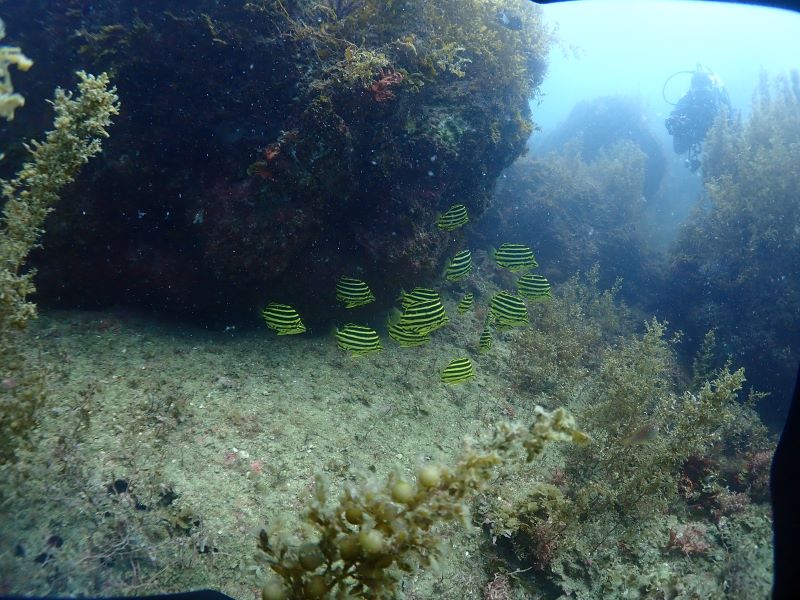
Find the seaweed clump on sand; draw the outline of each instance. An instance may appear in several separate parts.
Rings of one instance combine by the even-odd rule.
[[[717,342],[715,359],[730,355],[747,367],[749,378],[761,389],[789,399],[800,354],[800,318],[796,309],[800,292],[800,205],[797,194],[800,183],[800,74],[794,70],[790,75],[770,79],[764,73],[748,118],[719,118],[708,134],[702,159],[703,196],[700,204],[683,230],[673,250],[664,296],[684,299],[671,305],[671,320],[683,323],[694,347],[699,347],[707,330],[715,329]]]
[[[435,564],[442,540],[436,526],[449,521],[469,522],[469,502],[480,492],[488,488],[495,468],[523,461],[529,462],[541,454],[547,441],[566,441],[585,442],[587,437],[576,428],[574,420],[562,408],[551,412],[536,408],[532,425],[527,427],[505,423],[496,426],[489,441],[477,446],[467,443],[459,461],[452,468],[431,462],[417,469],[416,482],[393,473],[383,485],[370,481],[359,487],[349,487],[337,501],[328,505],[328,492],[323,481],[318,479],[313,501],[303,518],[304,522],[317,532],[314,538],[299,545],[290,543],[284,533],[261,531],[259,546],[268,565],[279,576],[264,584],[261,596],[266,600],[336,598],[356,598],[387,599],[396,597],[400,572],[413,572],[420,567]]]
[[[33,281],[36,271],[25,267],[28,255],[36,246],[46,217],[58,202],[60,189],[74,180],[82,165],[101,151],[101,141],[108,136],[107,130],[112,116],[118,114],[118,98],[105,73],[95,76],[78,71],[78,94],[58,88],[53,103],[55,113],[54,128],[47,133],[43,142],[33,141],[27,146],[30,155],[12,179],[0,181],[3,198],[0,219],[0,465],[12,459],[15,451],[35,425],[35,413],[45,388],[45,379],[51,368],[38,363],[28,355],[27,341],[21,333],[30,319],[36,317],[36,305],[27,299],[36,290]],[[24,103],[10,88],[7,71],[8,63],[27,64],[17,48],[0,47],[0,63],[5,74],[5,105],[19,107]],[[6,111],[1,115],[10,120],[14,111]]]
[[[524,570],[516,579],[522,584],[580,598],[760,597],[768,594],[771,574],[770,523],[766,489],[773,441],[753,408],[762,395],[755,392],[743,393],[744,371],[727,364],[715,369],[707,364],[708,348],[697,357],[693,382],[679,369],[676,350],[681,335],[668,336],[665,322],[647,321],[641,334],[630,329],[630,312],[614,302],[615,289],[605,293],[593,289],[597,277],[590,274],[589,283],[573,278],[555,293],[552,303],[540,305],[533,317],[534,327],[515,333],[513,341],[521,357],[537,356],[537,361],[511,358],[510,370],[521,372],[514,380],[517,392],[536,404],[568,406],[592,441],[580,447],[565,447],[562,460],[547,464],[549,473],[533,472],[533,483],[524,477],[498,482],[479,510],[489,530],[501,572]]]
[[[64,214],[64,222],[80,226],[82,251],[107,247],[112,267],[88,270],[73,252],[70,226],[51,231],[39,266],[41,295],[68,304],[146,303],[191,315],[254,315],[270,294],[281,291],[275,301],[292,304],[313,323],[331,319],[329,297],[317,290],[332,289],[342,273],[357,274],[371,283],[382,309],[400,286],[415,285],[438,274],[454,238],[435,228],[436,214],[459,201],[476,217],[487,208],[497,176],[522,153],[533,126],[529,104],[544,76],[546,57],[553,38],[535,4],[518,0],[488,0],[381,2],[376,0],[219,3],[205,0],[165,8],[157,3],[97,2],[89,12],[66,10],[63,2],[48,3],[40,17],[51,30],[66,33],[57,40],[59,60],[88,60],[97,68],[112,69],[120,92],[130,100],[117,137],[106,164],[97,170],[90,189],[76,190],[75,195],[90,193],[113,198],[114,214],[99,205],[83,215],[76,200]],[[165,81],[158,94],[152,94],[152,81]]]

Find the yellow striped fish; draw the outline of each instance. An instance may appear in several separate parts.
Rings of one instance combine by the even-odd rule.
[[[349,309],[368,304],[374,301],[375,297],[368,286],[364,281],[358,279],[342,276],[336,284],[336,299],[345,303],[345,307]]]
[[[262,311],[262,315],[268,327],[277,332],[278,335],[291,335],[303,333],[306,329],[299,315],[294,308],[288,305],[272,302]]]
[[[401,292],[400,298],[402,307],[404,310],[416,303],[423,301],[431,301],[436,300],[441,301],[441,298],[438,292],[430,288],[416,287],[410,292]]]
[[[528,318],[528,311],[523,299],[507,292],[502,291],[495,294],[491,299],[489,311],[489,316],[493,322],[501,328],[506,328],[526,325],[529,323]]]
[[[536,274],[525,274],[517,282],[517,289],[520,295],[530,299],[540,301],[552,299],[551,287],[548,281],[544,276]]]
[[[466,249],[457,253],[451,260],[446,272],[445,277],[448,281],[458,281],[468,276],[472,271],[473,266],[470,249]]]
[[[398,323],[390,323],[388,327],[389,336],[396,341],[402,347],[414,347],[422,345],[431,340],[427,335],[420,334],[406,329]]]
[[[354,356],[361,356],[375,351],[379,351],[383,349],[380,343],[380,338],[377,332],[373,329],[369,327],[349,323],[340,329],[336,328],[336,334],[337,344],[339,348],[350,352]]]
[[[454,204],[443,214],[437,219],[437,227],[446,231],[452,231],[461,227],[469,222],[468,214],[465,205],[461,204]]]
[[[472,292],[467,292],[459,302],[457,306],[457,310],[459,314],[465,313],[473,309],[474,303],[474,296]]]
[[[482,353],[488,352],[491,348],[493,343],[493,339],[488,322],[484,326],[479,339],[479,351]]]
[[[416,302],[405,308],[400,319],[399,324],[403,329],[417,333],[422,335],[426,335],[446,325],[449,321],[442,303],[440,299],[434,300],[427,300]]]
[[[444,383],[455,384],[463,382],[475,377],[475,369],[473,364],[468,357],[453,359],[442,372],[441,379]]]
[[[527,245],[521,244],[503,243],[501,247],[494,251],[493,256],[498,265],[514,272],[538,267],[538,264],[532,251]]]

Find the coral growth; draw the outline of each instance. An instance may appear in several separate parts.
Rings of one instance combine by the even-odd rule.
[[[396,93],[391,89],[400,85],[404,78],[403,73],[396,71],[385,72],[381,68],[378,78],[369,86],[369,90],[372,95],[374,100],[379,103],[384,103],[396,98]]]
[[[773,452],[767,449],[761,449],[750,452],[745,458],[745,464],[740,475],[740,479],[746,487],[748,495],[758,501],[765,501],[769,499],[770,489],[770,472],[773,456]]]
[[[669,550],[675,550],[680,552],[687,556],[703,554],[709,551],[711,546],[707,538],[707,529],[705,525],[701,523],[688,523],[677,528],[669,530],[669,538],[666,547]]]
[[[511,600],[511,588],[508,576],[496,572],[493,578],[486,586],[484,593],[484,600]]]

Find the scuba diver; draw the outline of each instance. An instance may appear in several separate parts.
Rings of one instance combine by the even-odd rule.
[[[724,108],[729,113],[731,109],[728,94],[718,77],[698,64],[695,71],[680,71],[670,76],[665,83],[662,94],[667,84],[676,74],[692,73],[690,89],[686,93],[677,103],[665,123],[668,132],[673,138],[674,151],[679,155],[688,152],[686,166],[693,172],[697,171],[701,164],[700,160],[701,144],[717,116]]]

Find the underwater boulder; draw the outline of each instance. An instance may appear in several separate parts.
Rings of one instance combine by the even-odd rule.
[[[372,1],[348,4],[345,11],[320,11],[317,3],[297,2],[280,12],[272,3],[177,2],[167,10],[159,3],[94,2],[90,10],[70,10],[67,0],[6,7],[7,22],[27,23],[26,10],[36,10],[37,22],[19,33],[28,48],[48,48],[38,60],[32,90],[52,89],[78,67],[111,71],[123,105],[103,158],[69,189],[46,225],[42,249],[33,259],[39,274],[37,302],[65,306],[136,305],[193,316],[253,316],[270,300],[291,302],[322,321],[329,319],[335,281],[345,273],[368,280],[378,295],[377,308],[391,304],[399,287],[436,279],[459,236],[435,228],[436,215],[458,201],[476,218],[486,209],[497,176],[520,155],[533,128],[528,100],[542,80],[550,38],[534,5],[517,12],[520,27],[505,28],[492,8],[476,0],[462,10],[428,10],[422,0],[404,8]],[[20,129],[37,136],[45,108],[27,111]]]
[[[630,140],[646,155],[645,176],[643,194],[648,200],[654,198],[666,172],[667,160],[660,142],[645,120],[642,108],[637,101],[625,97],[607,96],[581,102],[576,105],[565,120],[541,140],[537,147],[537,153],[544,154],[561,151],[568,147],[576,150],[584,161],[592,162],[602,150],[607,149],[622,140]]]

